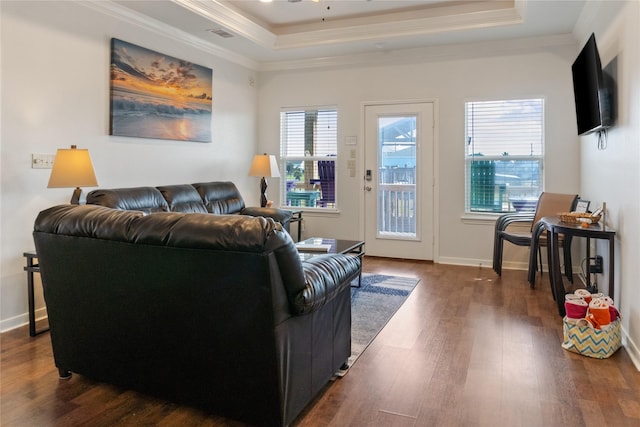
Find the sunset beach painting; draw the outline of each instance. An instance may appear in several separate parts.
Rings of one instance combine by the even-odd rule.
[[[121,136],[203,142],[211,142],[212,94],[212,73],[211,69],[153,51],[112,37],[111,44],[111,114],[110,135]]]

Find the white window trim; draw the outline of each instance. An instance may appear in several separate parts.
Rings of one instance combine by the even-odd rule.
[[[336,105],[318,105],[320,106],[288,107],[281,107],[279,115],[279,130],[283,124],[280,122],[282,113],[291,112],[329,110],[336,112],[336,154],[329,156],[294,156],[286,157],[281,154],[279,164],[280,170],[284,170],[284,179],[281,178],[279,187],[280,197],[280,208],[283,209],[301,211],[317,216],[322,216],[322,214],[328,214],[328,216],[334,216],[340,213],[338,201],[339,199],[339,178],[338,173],[339,157],[339,121],[340,111]],[[294,206],[283,204],[286,200],[286,163],[288,160],[303,161],[320,161],[331,160],[335,162],[335,207],[328,208],[322,207]],[[282,135],[280,135],[279,149],[282,153]]]

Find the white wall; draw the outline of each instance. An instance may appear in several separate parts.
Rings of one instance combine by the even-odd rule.
[[[529,53],[509,54],[491,54],[482,46],[470,46],[460,50],[460,59],[430,60],[427,54],[420,59],[381,55],[371,64],[336,67],[329,69],[277,71],[262,72],[259,76],[259,144],[264,151],[278,153],[278,113],[282,106],[337,105],[339,113],[338,215],[305,214],[305,235],[351,238],[361,238],[361,219],[360,202],[363,184],[362,159],[364,151],[361,129],[362,102],[436,98],[439,106],[438,130],[439,176],[435,176],[440,198],[435,201],[439,222],[439,245],[436,249],[440,262],[489,266],[492,256],[494,221],[463,222],[464,204],[464,102],[468,100],[531,97],[545,98],[546,153],[545,178],[547,191],[579,193],[579,141],[576,135],[570,64],[575,54],[575,45],[572,40],[568,45],[546,49],[536,48]],[[352,147],[344,145],[345,136],[358,136],[358,170],[354,178],[349,176],[346,160]],[[507,266],[526,266],[528,251],[517,251],[508,246],[505,256]],[[496,49],[520,52],[516,44],[508,43]]]
[[[68,203],[73,189],[47,189],[50,170],[31,169],[31,153],[55,153],[57,148],[68,148],[71,143],[90,150],[99,184],[103,188],[148,185],[178,184],[209,180],[230,180],[236,182],[248,205],[258,203],[258,181],[246,175],[256,146],[256,89],[248,83],[254,72],[167,37],[162,36],[74,2],[13,2],[1,1],[1,106],[1,235],[0,329],[4,330],[25,323],[27,318],[26,283],[22,253],[33,248],[31,233],[34,219],[39,211],[54,204]],[[172,56],[212,68],[214,100],[212,126],[213,144],[141,139],[109,136],[109,69],[111,36]],[[38,308],[43,306],[39,282],[36,287]]]
[[[618,70],[617,74],[618,118],[616,125],[609,131],[606,149],[598,151],[596,135],[580,137],[582,171],[581,180],[584,197],[598,204],[606,201],[608,218],[607,222],[617,233],[615,280],[615,300],[621,310],[624,334],[626,338],[625,346],[639,369],[640,363],[640,251],[640,83],[640,2],[630,1],[611,21],[603,20],[603,16],[608,16],[609,8],[617,6],[606,3],[600,4],[593,14],[595,18],[579,36],[585,40],[594,31],[603,66],[607,65],[613,58],[617,57]],[[598,252],[605,257],[604,266],[608,268],[606,243],[596,245]],[[607,289],[608,270],[602,275],[603,289]]]

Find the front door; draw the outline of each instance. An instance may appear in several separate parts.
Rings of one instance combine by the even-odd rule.
[[[365,139],[364,216],[366,250],[368,255],[412,259],[433,260],[434,230],[434,102],[365,105]]]

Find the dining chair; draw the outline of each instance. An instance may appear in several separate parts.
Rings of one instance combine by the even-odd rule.
[[[540,263],[540,269],[542,273],[542,266],[541,247],[548,246],[544,227],[540,227],[539,220],[546,216],[556,215],[561,212],[568,212],[574,210],[578,199],[578,195],[543,192],[538,199],[535,212],[521,213],[510,213],[502,215],[496,220],[494,238],[493,269],[501,277],[504,240],[519,246],[528,246],[530,250],[528,273],[528,281],[533,289],[535,283],[535,278],[538,267],[538,259]],[[563,248],[565,275],[572,281],[571,250],[571,242],[561,236],[560,244]],[[530,223],[531,225],[528,231],[514,231],[508,227],[518,223]]]

